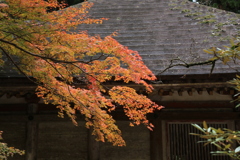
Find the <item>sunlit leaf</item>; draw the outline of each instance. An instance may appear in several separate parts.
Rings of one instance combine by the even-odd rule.
[[[205,133],[204,129],[202,128],[197,124],[191,124],[192,126]]]
[[[235,148],[234,152],[236,153],[240,152],[240,146],[236,148]]]
[[[207,131],[208,127],[206,121],[203,121],[203,125],[204,129],[206,129]]]
[[[214,52],[209,49],[209,50],[204,49],[203,51],[209,54],[213,54]]]
[[[227,144],[224,148],[225,150],[230,148],[231,146],[231,144]]]

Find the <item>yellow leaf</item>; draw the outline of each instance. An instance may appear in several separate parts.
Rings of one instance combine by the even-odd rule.
[[[213,54],[214,52],[210,50],[204,49],[203,51],[210,54]]]
[[[207,131],[208,127],[206,121],[203,121],[203,125],[204,129],[206,129]]]
[[[226,150],[227,149],[231,147],[231,144],[227,144],[224,149]]]

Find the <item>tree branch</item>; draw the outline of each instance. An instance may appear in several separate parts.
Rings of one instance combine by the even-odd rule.
[[[102,55],[100,56],[96,59],[91,59],[91,60],[86,62],[86,61],[77,60],[75,61],[67,61],[55,59],[50,57],[46,57],[41,55],[35,54],[26,50],[21,47],[20,48],[17,44],[4,40],[5,39],[0,39],[0,42],[6,43],[12,46],[13,46],[21,51],[25,52],[25,53],[35,57],[38,57],[46,60],[50,60],[56,63],[64,63],[68,64],[79,63],[83,63],[87,64],[95,60],[97,60],[101,58],[102,56]]]
[[[187,63],[184,61],[178,58],[176,59],[172,59],[170,62],[169,66],[163,70],[163,71],[158,74],[159,75],[163,73],[169,69],[177,66],[182,66],[186,68],[189,68],[194,66],[205,65],[212,65],[212,67],[210,73],[211,74],[215,66],[215,62],[219,59],[213,60],[209,60],[200,62],[192,63]],[[183,63],[173,64],[174,61],[179,61]]]
[[[22,71],[22,70],[15,62],[12,58],[7,52],[4,48],[0,47],[0,48],[2,51],[13,64],[17,69],[20,73],[21,73],[31,81],[34,83],[39,85],[36,81],[32,80],[29,76]]]

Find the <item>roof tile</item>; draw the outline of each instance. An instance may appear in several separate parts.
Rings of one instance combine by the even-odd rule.
[[[211,57],[201,50],[214,46],[219,47],[230,43],[227,41],[223,41],[228,37],[235,36],[239,31],[240,21],[237,14],[232,13],[186,1],[176,0],[169,1],[159,0],[113,0],[109,1],[105,0],[93,0],[94,4],[93,8],[89,11],[92,17],[102,17],[109,18],[109,20],[100,25],[84,25],[90,34],[103,36],[110,35],[113,31],[118,31],[119,35],[115,38],[122,44],[127,46],[131,49],[138,51],[145,63],[156,75],[161,74],[171,75],[182,74],[209,74],[212,66],[199,66],[191,68],[175,67],[163,73],[161,73],[170,63],[171,59],[178,58],[189,63],[194,62],[207,60]],[[237,72],[231,69],[220,64],[215,68],[214,73],[222,73]],[[220,31],[217,25],[221,25],[227,22],[229,25],[223,25]],[[236,22],[235,24],[228,23],[229,21]],[[239,69],[238,64],[232,67],[235,67]],[[213,36],[218,34],[220,32],[221,36]],[[85,27],[79,26],[80,29]]]

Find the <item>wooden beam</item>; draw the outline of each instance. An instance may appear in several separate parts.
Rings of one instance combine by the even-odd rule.
[[[179,89],[178,91],[178,95],[181,96],[183,95],[183,89]]]
[[[199,95],[202,95],[203,91],[203,89],[202,88],[198,88],[197,91]]]
[[[219,88],[217,92],[222,95],[223,95],[224,91],[224,89],[223,88]]]
[[[163,91],[162,87],[160,90],[159,88],[158,94],[159,96],[163,96],[164,89]]]
[[[193,92],[195,92],[195,88],[189,88],[191,89],[187,89],[189,90],[187,91],[190,97],[191,96],[193,95]]]
[[[164,148],[162,141],[162,133],[163,133],[162,129],[162,125],[160,120],[156,119],[153,121],[150,122],[154,125],[154,127],[153,131],[150,132],[150,160],[163,160],[163,155],[162,157],[163,151],[163,146]]]
[[[11,98],[13,95],[13,93],[11,92],[7,92],[6,95],[7,98]]]
[[[28,117],[29,121],[27,123],[27,133],[26,150],[26,160],[35,160],[37,159],[36,155],[37,149],[38,131],[38,124],[34,119],[34,115],[37,111],[38,105],[36,104],[28,104]]]
[[[156,101],[154,102],[160,105],[166,106],[166,108],[162,110],[171,109],[169,108],[179,109],[188,108],[196,110],[202,108],[212,109],[217,108],[224,108],[232,110],[235,108],[235,104],[230,102],[231,101]]]
[[[231,89],[230,89],[229,93],[231,94],[229,95],[234,95],[235,94],[235,90]]]
[[[175,91],[171,89],[169,92],[169,96],[172,96],[174,92]]]
[[[207,91],[209,95],[213,95],[213,88],[208,88]]]
[[[88,160],[99,160],[100,158],[100,143],[94,139],[96,138],[93,134],[92,136],[92,131],[94,130],[90,129],[88,131]]]
[[[28,122],[27,125],[27,134],[26,151],[26,160],[36,160],[37,142],[38,125],[37,122],[31,121],[33,122]]]
[[[199,120],[240,120],[240,112],[211,112],[207,111],[201,112],[193,112],[195,111],[189,112],[185,112],[181,111],[183,112],[162,112],[158,113],[159,115],[158,114],[159,119],[164,120]]]

